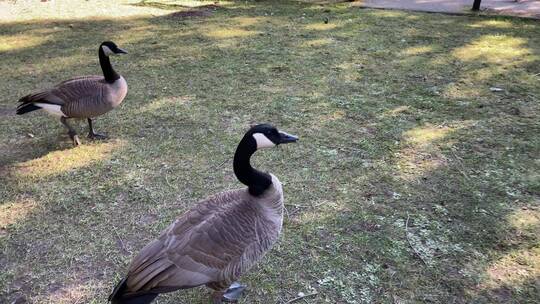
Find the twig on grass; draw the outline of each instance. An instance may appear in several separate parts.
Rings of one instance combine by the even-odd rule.
[[[408,213],[407,212],[407,217],[405,225],[405,230],[406,238],[408,242],[409,245],[417,257],[422,261],[424,265],[427,265],[426,261],[423,258],[415,248],[412,243],[409,237],[408,232],[408,225],[410,217]]]
[[[214,166],[209,167],[205,172],[213,171],[223,166],[224,164],[230,160],[230,159],[228,156],[226,159],[219,164]]]
[[[123,241],[116,230],[117,230],[115,226],[113,224],[113,231],[115,234],[117,238],[120,243],[121,249],[125,252],[131,254],[132,254],[132,252],[126,248],[126,247]]]
[[[461,160],[452,149],[451,152],[456,160],[458,164],[458,166],[456,166],[456,169],[463,175],[466,180],[470,181],[470,180],[469,176],[465,173],[465,167],[462,162]],[[461,168],[461,169],[459,168],[460,166]]]
[[[166,171],[164,175],[166,183],[169,187],[174,189],[177,190],[177,187],[173,186],[169,181],[167,173],[166,174]]]
[[[316,296],[319,293],[315,292],[314,293],[303,295],[285,302],[285,304],[289,304],[297,302],[304,299],[308,297]]]

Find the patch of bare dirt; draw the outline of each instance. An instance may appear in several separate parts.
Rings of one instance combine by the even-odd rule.
[[[170,18],[175,19],[197,18],[198,17],[208,17],[212,15],[215,11],[222,8],[221,6],[213,4],[209,4],[211,5],[206,5],[195,8],[197,9],[192,9],[185,11],[181,11],[175,12],[167,16]]]
[[[16,114],[15,113],[14,109],[2,108],[0,108],[0,117],[12,116]]]

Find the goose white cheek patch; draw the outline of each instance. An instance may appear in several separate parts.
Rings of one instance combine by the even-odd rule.
[[[103,45],[102,47],[103,51],[106,56],[114,55],[114,52],[107,46]]]
[[[271,140],[267,138],[264,134],[260,133],[254,133],[252,136],[254,137],[257,143],[257,149],[262,148],[274,147],[275,145]]]

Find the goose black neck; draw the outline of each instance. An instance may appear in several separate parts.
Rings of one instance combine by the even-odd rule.
[[[256,144],[250,135],[243,138],[238,146],[235,154],[233,164],[234,172],[239,181],[248,187],[249,192],[251,195],[258,196],[262,195],[272,184],[272,180],[270,175],[253,168],[250,163],[250,159],[256,150]]]
[[[120,78],[120,76],[113,68],[110,62],[109,57],[105,55],[102,48],[100,46],[99,51],[99,60],[105,80],[109,83],[113,83],[114,82]]]

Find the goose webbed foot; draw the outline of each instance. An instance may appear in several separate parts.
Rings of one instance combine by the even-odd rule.
[[[90,139],[99,140],[103,140],[108,138],[108,136],[106,134],[93,132],[89,132],[88,134],[88,138]]]
[[[212,304],[232,303],[236,303],[240,298],[240,297],[245,289],[246,289],[246,285],[243,285],[237,282],[235,282],[231,284],[231,285],[227,290],[223,291],[215,291],[212,296]]]
[[[243,285],[238,282],[235,282],[231,284],[231,285],[224,293],[222,298],[224,302],[237,302],[240,298],[243,292],[246,288],[248,286],[244,285]]]
[[[87,121],[88,121],[89,129],[88,137],[89,139],[93,139],[100,140],[107,139],[108,137],[107,135],[95,132],[93,127],[93,123],[92,119],[88,118]]]
[[[73,143],[74,146],[78,146],[81,145],[81,142],[77,134],[73,135],[72,137],[70,133],[70,138],[72,139]]]

